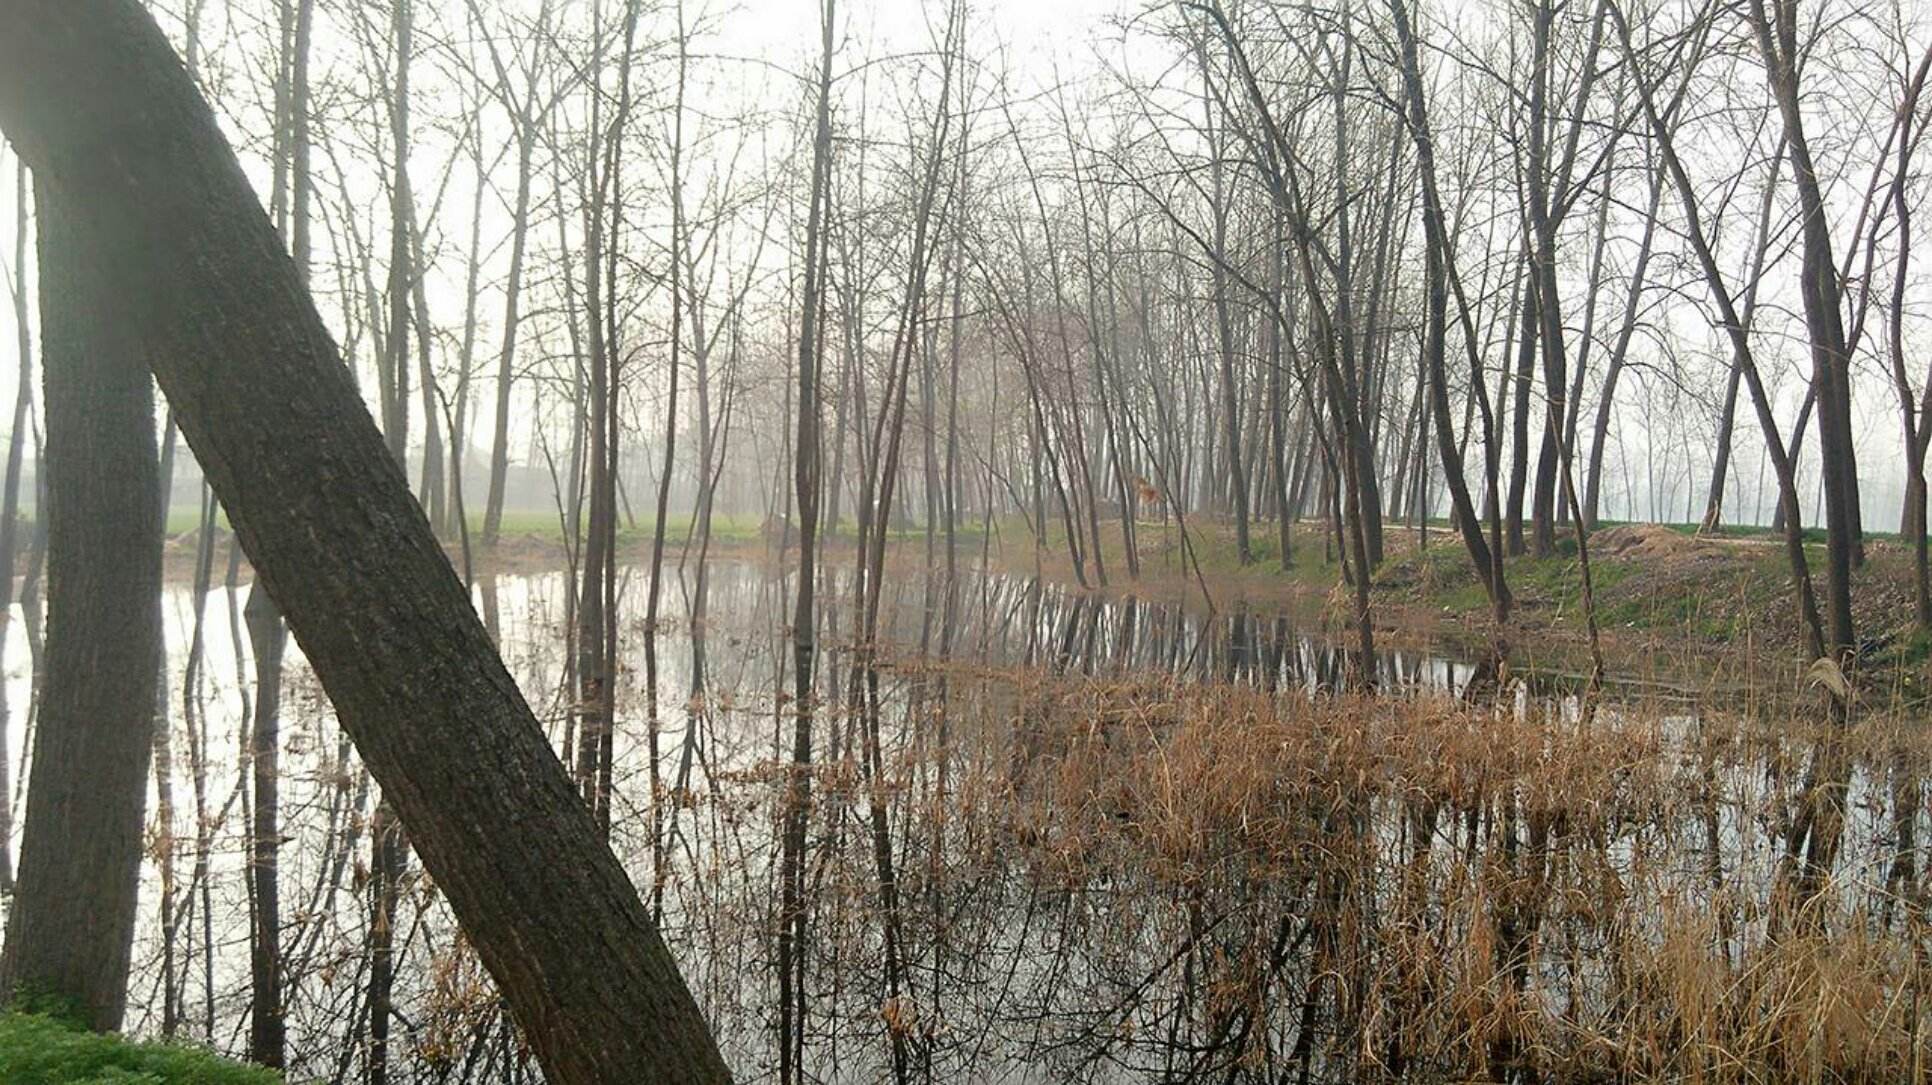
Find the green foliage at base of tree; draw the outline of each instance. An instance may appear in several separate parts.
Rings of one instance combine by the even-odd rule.
[[[33,1013],[0,1013],[0,1085],[215,1085],[279,1085],[281,1078],[271,1071],[226,1060],[204,1050],[181,1046],[132,1042],[117,1036],[87,1032],[55,1016]]]

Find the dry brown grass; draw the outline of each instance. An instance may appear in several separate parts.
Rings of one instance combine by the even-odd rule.
[[[1045,679],[1029,682],[1015,713],[1005,815],[1020,865],[1039,883],[1094,897],[1103,922],[1194,944],[1109,1027],[1120,1050],[1151,1046],[1148,1023],[1162,1017],[1197,1071],[1209,1053],[1233,1068],[1309,1064],[1315,1079],[1772,1082],[1917,1080],[1926,1055],[1920,973],[1928,946],[1917,876],[1889,891],[1892,773],[1912,770],[1905,815],[1922,823],[1925,803],[1914,771],[1929,759],[1918,730],[1874,722],[1846,738],[1854,768],[1848,831],[1824,893],[1793,905],[1778,867],[1811,736],[1800,727],[1641,712],[1515,712],[1438,700],[1318,699],[1241,687]],[[1166,959],[1144,944],[1142,968]]]

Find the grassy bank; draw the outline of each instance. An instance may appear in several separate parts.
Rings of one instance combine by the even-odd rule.
[[[1719,650],[1794,656],[1800,644],[1794,589],[1779,537],[1760,527],[1732,527],[1701,536],[1692,525],[1607,524],[1592,535],[1591,552],[1598,623],[1613,654],[1635,659]],[[1139,576],[1131,576],[1118,524],[1102,524],[1104,585],[1088,554],[1087,586],[1153,599],[1283,607],[1335,623],[1348,620],[1339,564],[1317,521],[1293,525],[1290,563],[1281,563],[1279,537],[1271,525],[1256,525],[1250,540],[1251,562],[1239,561],[1232,528],[1222,521],[1191,518],[1185,539],[1175,523],[1141,523],[1137,530]],[[1373,591],[1377,626],[1393,637],[1487,639],[1492,631],[1487,593],[1456,536],[1438,521],[1423,536],[1408,525],[1389,524]],[[1873,533],[1853,590],[1858,625],[1871,659],[1919,665],[1932,655],[1932,641],[1912,629],[1911,552],[1897,536]],[[1508,558],[1505,569],[1515,601],[1510,630],[1512,642],[1532,635],[1546,646],[1580,649],[1585,634],[1581,569],[1572,539],[1564,534],[1552,556]],[[963,560],[976,561],[983,550],[1005,572],[1075,583],[1078,577],[1057,525],[1037,541],[1025,519],[1011,516],[963,526],[957,540]],[[471,558],[478,571],[533,572],[565,566],[560,521],[552,514],[519,511],[506,514],[494,553],[481,549],[481,516],[470,517]],[[793,544],[780,525],[743,515],[714,518],[710,554],[721,559],[764,560]],[[196,530],[192,515],[178,509],[170,524],[170,569],[178,576],[191,572]],[[618,545],[627,560],[647,559],[655,531],[649,519],[620,523]],[[904,562],[923,563],[925,528],[896,525],[890,535]],[[848,520],[821,533],[829,561],[847,561],[857,525]],[[689,515],[666,521],[667,557],[677,561],[696,537]],[[1812,530],[1806,549],[1815,571],[1824,567],[1822,534]],[[450,539],[452,558],[461,558],[461,539]]]
[[[1590,552],[1597,620],[1613,671],[1628,675],[1692,674],[1715,669],[1719,661],[1796,665],[1803,649],[1796,594],[1780,537],[1760,528],[1731,528],[1703,537],[1690,525],[1606,524],[1591,535]],[[1138,534],[1141,576],[1130,582],[1117,525],[1103,525],[1103,557],[1111,589],[1159,599],[1211,598],[1218,607],[1234,603],[1299,610],[1340,630],[1350,619],[1351,601],[1341,588],[1341,570],[1318,522],[1294,525],[1290,564],[1281,564],[1278,537],[1270,524],[1251,532],[1251,562],[1239,561],[1233,530],[1224,522],[1189,519],[1187,551],[1175,525],[1142,524]],[[1457,536],[1438,522],[1422,537],[1408,525],[1387,525],[1384,560],[1373,579],[1372,601],[1378,634],[1393,642],[1488,641],[1495,632],[1486,591]],[[1925,685],[1918,671],[1932,656],[1932,640],[1914,629],[1911,550],[1899,537],[1875,533],[1867,538],[1868,563],[1854,575],[1854,612],[1869,674],[1915,687]],[[1549,557],[1515,556],[1505,562],[1514,604],[1506,639],[1513,648],[1550,660],[1582,660],[1587,642],[1581,568],[1574,540],[1566,534]],[[1011,572],[1041,571],[1070,582],[1075,574],[1061,532],[1051,533],[1037,553],[1023,523],[1002,524],[1000,563]],[[1807,532],[1807,554],[1818,591],[1825,558],[1822,533]]]
[[[21,1013],[0,1014],[0,1085],[279,1085],[282,1079],[271,1071],[226,1060],[200,1049],[183,1046],[132,1042],[118,1036],[90,1033],[51,1016]]]

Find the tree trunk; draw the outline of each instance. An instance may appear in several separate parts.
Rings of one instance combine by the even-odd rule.
[[[1435,431],[1437,449],[1452,502],[1452,517],[1475,567],[1482,576],[1498,627],[1507,621],[1511,600],[1499,561],[1483,537],[1482,526],[1468,492],[1461,452],[1456,443],[1447,385],[1446,360],[1449,242],[1446,219],[1437,186],[1434,153],[1416,38],[1404,0],[1390,0],[1398,37],[1409,132],[1416,145],[1423,197],[1427,296],[1424,351],[1430,415]],[[1481,372],[1472,372],[1472,382],[1480,386]]]
[[[1211,83],[1203,89],[1204,120],[1212,156],[1211,166],[1212,272],[1213,305],[1218,356],[1217,373],[1221,406],[1220,417],[1231,493],[1237,561],[1244,566],[1252,563],[1247,477],[1241,441],[1235,345],[1226,269],[1229,205],[1220,132],[1214,121],[1211,75],[1204,47],[1201,52],[1203,75]]]
[[[1700,533],[1714,532],[1720,526],[1731,453],[1738,394],[1743,373],[1743,360],[1734,355],[1721,412],[1706,510],[1700,525]],[[1776,181],[1783,148],[1780,142],[1779,152],[1773,156],[1771,167],[1759,205],[1756,245],[1748,278],[1741,316],[1748,334],[1756,311],[1759,284],[1763,281],[1764,265],[1771,246]]]
[[[0,957],[0,999],[14,995],[48,996],[70,1003],[92,1029],[117,1030],[123,1019],[135,921],[148,767],[150,763],[158,624],[152,620],[160,586],[161,526],[155,513],[158,472],[151,379],[138,363],[143,347],[121,315],[118,292],[96,272],[78,235],[90,209],[50,171],[37,171],[41,304],[47,427],[46,470],[49,543],[47,665],[28,790],[18,887]]]
[[[1529,288],[1537,318],[1536,328],[1524,327],[1525,338],[1536,338],[1540,346],[1547,401],[1546,422],[1553,417],[1557,424],[1544,426],[1532,494],[1532,552],[1537,558],[1548,557],[1554,550],[1555,491],[1567,363],[1556,271],[1556,219],[1552,213],[1548,113],[1551,37],[1554,8],[1550,0],[1537,0],[1531,12],[1533,45],[1528,146],[1527,205],[1533,250]],[[1519,417],[1519,425],[1527,427],[1528,417]]]
[[[800,557],[792,623],[794,725],[781,811],[780,904],[777,941],[779,1001],[779,1085],[791,1085],[804,1079],[802,1059],[806,1007],[803,944],[806,931],[804,858],[811,799],[811,770],[815,706],[817,536],[821,487],[820,386],[823,335],[822,288],[831,163],[830,90],[834,27],[834,0],[824,0],[821,16],[821,50],[810,196],[806,230],[798,355],[794,489],[799,518]]]
[[[1784,124],[1785,143],[1799,197],[1802,236],[1800,290],[1812,357],[1812,383],[1818,402],[1819,445],[1824,478],[1827,536],[1827,649],[1841,665],[1849,666],[1856,641],[1850,597],[1852,569],[1864,561],[1850,402],[1850,363],[1827,212],[1803,123],[1799,99],[1794,0],[1775,0],[1777,25],[1774,29],[1763,0],[1751,0],[1750,9],[1759,47]]]
[[[518,131],[516,192],[512,223],[510,264],[506,283],[501,347],[499,351],[495,393],[493,438],[482,541],[486,548],[495,546],[500,534],[507,478],[510,401],[513,386],[516,339],[520,315],[521,290],[532,193],[532,161],[536,133],[525,126]]]
[[[496,651],[356,392],[353,380],[209,110],[144,7],[130,0],[0,0],[0,128],[61,198],[87,209],[67,253],[97,275],[121,307],[246,550],[362,754],[553,1082],[578,1085],[637,1080],[726,1081],[728,1076],[699,1011],[625,872],[603,842]],[[129,627],[151,628],[145,604]]]
[[[410,56],[412,49],[411,0],[391,0],[391,43],[395,52],[394,84],[387,89],[392,158],[388,177],[390,248],[386,283],[387,325],[379,377],[384,408],[383,430],[390,453],[406,473],[410,408],[410,358],[409,354],[413,203],[408,170],[410,123]]]
[[[1593,530],[1598,526],[1603,462],[1608,432],[1614,413],[1615,391],[1628,356],[1629,348],[1638,326],[1637,319],[1652,254],[1656,224],[1666,173],[1662,167],[1654,167],[1644,228],[1637,256],[1631,272],[1621,323],[1607,363],[1593,428],[1591,449],[1586,471],[1585,496],[1582,515],[1587,529]]]
[[[1536,305],[1535,271],[1532,256],[1525,252],[1524,278],[1520,298],[1520,320],[1517,343],[1518,353],[1512,386],[1507,386],[1502,401],[1511,404],[1512,444],[1513,450],[1505,515],[1508,555],[1517,556],[1526,552],[1523,535],[1523,508],[1528,479],[1529,449],[1529,394],[1533,381],[1533,368],[1540,326]]]

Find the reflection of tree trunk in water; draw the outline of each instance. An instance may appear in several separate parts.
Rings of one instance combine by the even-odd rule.
[[[379,801],[371,826],[372,849],[369,886],[370,905],[367,997],[368,1055],[367,1078],[369,1085],[386,1085],[389,1080],[389,1045],[396,948],[395,927],[398,897],[407,854],[400,826],[386,800]]]
[[[367,818],[364,811],[370,790],[370,778],[366,769],[351,770],[352,743],[346,733],[339,733],[333,762],[329,765],[330,796],[318,875],[303,905],[295,913],[296,930],[285,956],[285,990],[297,990],[310,971],[324,927],[335,914],[335,902]]]
[[[171,727],[162,727],[156,737],[158,812],[163,839],[160,864],[161,868],[162,961],[164,997],[162,1031],[165,1038],[174,1036],[185,1014],[185,979],[176,973],[176,943],[185,915],[179,910],[173,869],[176,844],[174,835],[173,766]],[[211,493],[204,484],[197,533],[197,545],[192,588],[194,619],[183,674],[183,716],[192,750],[199,723],[196,695],[203,652],[203,611],[212,575],[214,518],[217,507]],[[198,825],[205,817],[199,787],[195,789]],[[170,716],[163,710],[164,721]]]
[[[501,643],[499,585],[496,573],[492,571],[485,571],[478,576],[478,588],[481,599],[482,616],[487,633],[493,641]]]
[[[258,582],[250,588],[244,615],[255,664],[256,689],[251,750],[254,785],[252,876],[254,904],[251,951],[252,1019],[249,1058],[267,1067],[280,1068],[285,1064],[285,1028],[282,1005],[282,959],[280,949],[279,864],[279,721],[283,657],[287,632],[278,612]]]
[[[906,989],[898,882],[892,849],[881,733],[882,710],[877,655],[886,539],[899,467],[910,376],[931,257],[929,241],[943,158],[948,146],[956,35],[962,34],[963,9],[956,3],[949,8],[941,75],[942,83],[915,219],[909,260],[907,293],[901,305],[885,393],[874,429],[872,470],[867,472],[861,511],[858,589],[861,594],[855,612],[855,659],[847,697],[853,714],[859,716],[863,743],[861,766],[868,794],[870,833],[882,912],[887,1003],[884,1012],[891,1050],[894,1080],[903,1085],[909,1080],[909,1038],[914,1021],[913,1008],[902,1001]],[[1077,529],[1070,514],[1067,525],[1070,534]]]
[[[33,348],[26,277],[30,177],[23,161],[16,171],[16,215],[11,281],[18,364],[16,394],[5,467],[4,488],[0,493],[0,657],[4,657],[5,637],[10,626],[19,521],[19,492],[26,433],[31,423],[33,390],[32,364]],[[13,893],[12,839],[13,835],[9,753],[6,739],[10,729],[7,698],[0,695],[0,897]]]
[[[161,982],[163,1006],[162,1021],[164,1036],[171,1037],[180,1012],[175,995],[174,950],[176,894],[175,879],[175,809],[171,698],[163,595],[157,591],[151,616],[155,626],[155,686],[152,716],[152,760],[157,800],[152,837],[160,884],[160,927],[162,938]],[[166,424],[159,484],[157,488],[156,514],[165,540],[172,495],[173,464],[177,432],[170,414]],[[197,545],[207,545],[205,537]]]
[[[1832,696],[1834,723],[1831,729],[1813,744],[1810,763],[1802,783],[1797,813],[1790,822],[1780,874],[1780,885],[1789,887],[1790,894],[1782,903],[1805,917],[1804,923],[1822,923],[1822,917],[1815,905],[1818,894],[1824,890],[1841,841],[1853,764],[1843,745],[1841,698]]]
[[[1721,898],[1726,882],[1722,852],[1723,834],[1720,804],[1724,793],[1717,775],[1718,752],[1715,742],[1704,734],[1703,721],[1699,720],[1698,732],[1700,777],[1702,796],[1699,815],[1703,828],[1703,843],[1705,854],[1705,877],[1714,901]],[[1717,953],[1726,965],[1734,965],[1735,923],[1731,909],[1717,908],[1718,929]]]
[[[187,913],[176,917],[190,923],[184,965],[194,958],[193,918],[198,916],[202,930],[204,981],[204,1039],[213,1037],[213,940],[208,875],[213,824],[209,809],[207,790],[207,724],[202,702],[203,672],[206,650],[205,612],[212,585],[213,543],[215,517],[219,507],[212,492],[204,489],[203,535],[206,549],[199,554],[195,580],[194,621],[183,684],[184,719],[189,745],[191,787],[195,816],[194,859],[187,889]],[[186,1017],[186,976],[181,977],[181,1014]]]
[[[1923,906],[1919,889],[1917,831],[1918,813],[1921,806],[1921,777],[1910,752],[1896,737],[1890,772],[1890,797],[1893,838],[1893,856],[1886,875],[1886,891],[1881,913],[1886,926],[1890,925],[1895,908],[1902,904],[1915,916]]]
[[[1531,958],[1543,917],[1540,903],[1550,870],[1550,826],[1547,814],[1523,808],[1522,798],[1512,791],[1502,799],[1501,858],[1510,883],[1504,897],[1495,904],[1495,967],[1506,978],[1512,999],[1524,1000],[1532,966]],[[1489,1072],[1494,1081],[1537,1081],[1532,1052],[1526,1051],[1517,1024],[1510,1020],[1491,1043]],[[1523,826],[1524,839],[1519,840],[1519,821]]]

